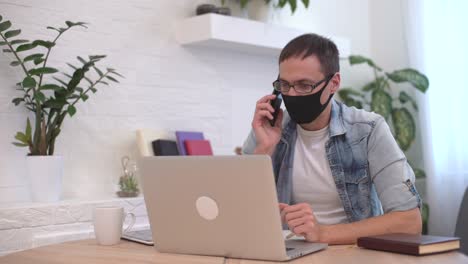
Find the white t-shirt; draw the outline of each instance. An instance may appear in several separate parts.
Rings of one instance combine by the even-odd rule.
[[[297,137],[294,155],[293,174],[292,178],[293,184],[293,204],[306,203],[310,204],[318,223],[328,225],[348,222],[342,203],[339,197],[326,154],[325,144],[328,140],[329,126],[317,131],[306,131],[297,124]]]

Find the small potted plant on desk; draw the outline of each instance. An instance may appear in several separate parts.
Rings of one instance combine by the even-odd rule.
[[[119,179],[119,184],[120,190],[116,194],[120,197],[134,197],[138,196],[139,192],[137,177],[136,175],[137,169],[136,163],[131,161],[128,156],[124,156],[121,161],[122,163],[123,175]]]

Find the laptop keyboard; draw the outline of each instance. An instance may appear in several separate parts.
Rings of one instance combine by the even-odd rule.
[[[132,231],[128,232],[128,235],[131,236],[135,237],[142,240],[148,241],[152,241],[152,235],[151,230],[147,229],[146,230]]]
[[[128,232],[128,235],[138,238],[142,240],[148,241],[152,241],[152,235],[151,230],[148,229],[146,230],[132,231]],[[296,248],[286,247],[286,250],[287,252],[295,249]]]

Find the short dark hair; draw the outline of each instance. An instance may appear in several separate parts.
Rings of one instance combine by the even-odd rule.
[[[339,53],[337,48],[334,42],[329,39],[316,34],[305,34],[295,38],[288,43],[283,49],[279,57],[279,63],[280,63],[292,57],[300,57],[303,59],[313,55],[317,56],[318,59],[321,65],[321,69],[322,73],[326,76],[339,72]]]

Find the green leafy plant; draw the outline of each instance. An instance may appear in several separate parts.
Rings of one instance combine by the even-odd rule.
[[[121,162],[122,162],[123,174],[119,179],[119,183],[120,191],[116,192],[119,197],[133,197],[138,195],[139,193],[138,183],[137,181],[136,172],[137,170],[136,163],[132,162],[128,156],[123,156]]]
[[[392,129],[392,132],[398,144],[403,151],[407,151],[415,141],[416,135],[416,129],[415,120],[413,116],[413,111],[418,111],[418,105],[412,96],[408,93],[408,89],[415,89],[420,92],[425,93],[429,86],[429,80],[425,75],[412,68],[401,69],[390,72],[386,72],[380,67],[375,64],[371,59],[357,55],[353,55],[348,58],[350,65],[367,64],[373,71],[374,79],[360,89],[344,88],[340,89],[338,93],[343,102],[347,105],[362,109],[373,111],[383,116]],[[424,204],[422,209],[423,225],[426,233],[427,231],[427,221],[429,214],[429,208],[427,204]],[[425,178],[425,171],[413,167],[414,172],[417,179]],[[409,84],[404,87],[403,83]]]
[[[126,175],[128,176],[123,176],[119,179],[119,183],[120,189],[119,196],[127,197],[130,196],[134,196],[138,195],[139,192],[137,180],[135,176],[131,175]]]
[[[290,6],[292,14],[294,14],[297,8],[297,0],[276,0],[275,2],[275,6],[279,8],[282,8],[288,5]],[[239,5],[240,3],[241,8],[245,8],[250,0],[239,0]],[[310,1],[311,0],[301,0],[301,1],[306,8],[308,8]],[[264,0],[266,4],[268,4],[273,0]],[[221,0],[223,6],[226,0]],[[253,1],[257,1],[259,0],[255,0]]]
[[[53,155],[56,141],[66,116],[73,116],[76,112],[76,103],[88,100],[90,93],[97,93],[97,85],[110,85],[107,81],[118,82],[117,77],[124,77],[110,67],[103,71],[95,65],[107,56],[103,55],[92,55],[85,59],[78,56],[79,66],[67,63],[73,73],[61,72],[56,68],[48,66],[48,58],[60,37],[74,27],[82,27],[87,28],[86,23],[65,21],[66,26],[58,28],[52,27],[46,28],[57,33],[53,40],[37,40],[31,41],[18,37],[22,34],[20,29],[11,29],[12,25],[11,21],[4,21],[0,14],[0,45],[4,53],[11,56],[13,61],[9,64],[13,67],[19,67],[24,74],[24,78],[16,85],[18,90],[22,92],[22,96],[13,99],[12,101],[16,106],[23,105],[34,114],[33,126],[28,118],[26,122],[26,128],[24,132],[17,132],[13,145],[29,148],[29,155]],[[94,79],[90,77],[91,69],[96,72]]]

